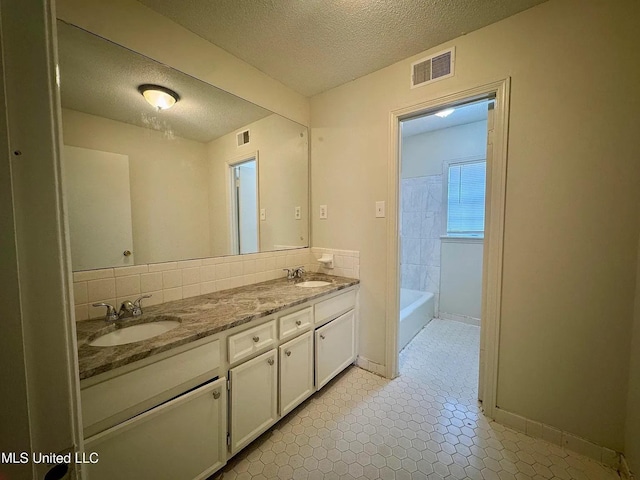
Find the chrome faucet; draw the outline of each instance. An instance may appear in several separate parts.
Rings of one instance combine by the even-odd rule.
[[[108,322],[113,322],[123,318],[136,317],[140,316],[143,313],[141,305],[141,301],[146,298],[151,298],[151,294],[141,296],[133,302],[126,300],[122,303],[118,312],[115,309],[111,304],[105,303],[99,303],[91,304],[95,307],[100,307],[102,306],[107,308],[105,319]]]
[[[282,270],[287,272],[287,278],[288,280],[292,280],[296,278],[302,278],[302,276],[305,271],[304,266],[299,266],[301,267],[291,268],[285,268]]]

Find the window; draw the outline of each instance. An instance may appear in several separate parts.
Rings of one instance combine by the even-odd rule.
[[[446,235],[455,235],[482,236],[484,232],[486,174],[486,159],[453,163],[449,163],[446,169],[445,195],[447,200],[446,211]]]

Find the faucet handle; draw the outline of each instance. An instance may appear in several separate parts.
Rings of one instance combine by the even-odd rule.
[[[98,307],[105,307],[108,309],[107,310],[105,318],[106,321],[114,321],[118,320],[119,317],[113,305],[106,303],[95,303],[91,306]]]
[[[295,278],[295,270],[291,268],[282,268],[284,269],[282,270],[287,272],[287,279],[291,279]]]
[[[134,309],[133,310],[133,314],[134,316],[138,316],[142,314],[141,302],[143,299],[152,297],[152,295],[151,294],[147,294],[141,296],[134,301],[133,304]]]

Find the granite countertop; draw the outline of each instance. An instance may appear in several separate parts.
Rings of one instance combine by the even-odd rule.
[[[237,326],[311,300],[358,284],[360,280],[317,273],[318,274],[305,274],[303,279],[289,280],[283,278],[165,303],[144,308],[142,317],[122,319],[115,323],[108,323],[103,319],[79,321],[76,326],[80,380],[85,379]],[[104,334],[120,328],[162,319],[157,317],[177,317],[181,322],[179,326],[167,332],[143,341],[112,347],[91,347],[89,343]],[[319,280],[331,282],[327,286],[307,288],[296,287],[295,283],[310,280]]]

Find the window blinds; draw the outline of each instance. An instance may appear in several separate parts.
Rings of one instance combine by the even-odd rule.
[[[484,230],[485,202],[486,168],[486,161],[480,161],[466,163],[450,164],[448,173],[447,206],[447,234],[482,234]]]

